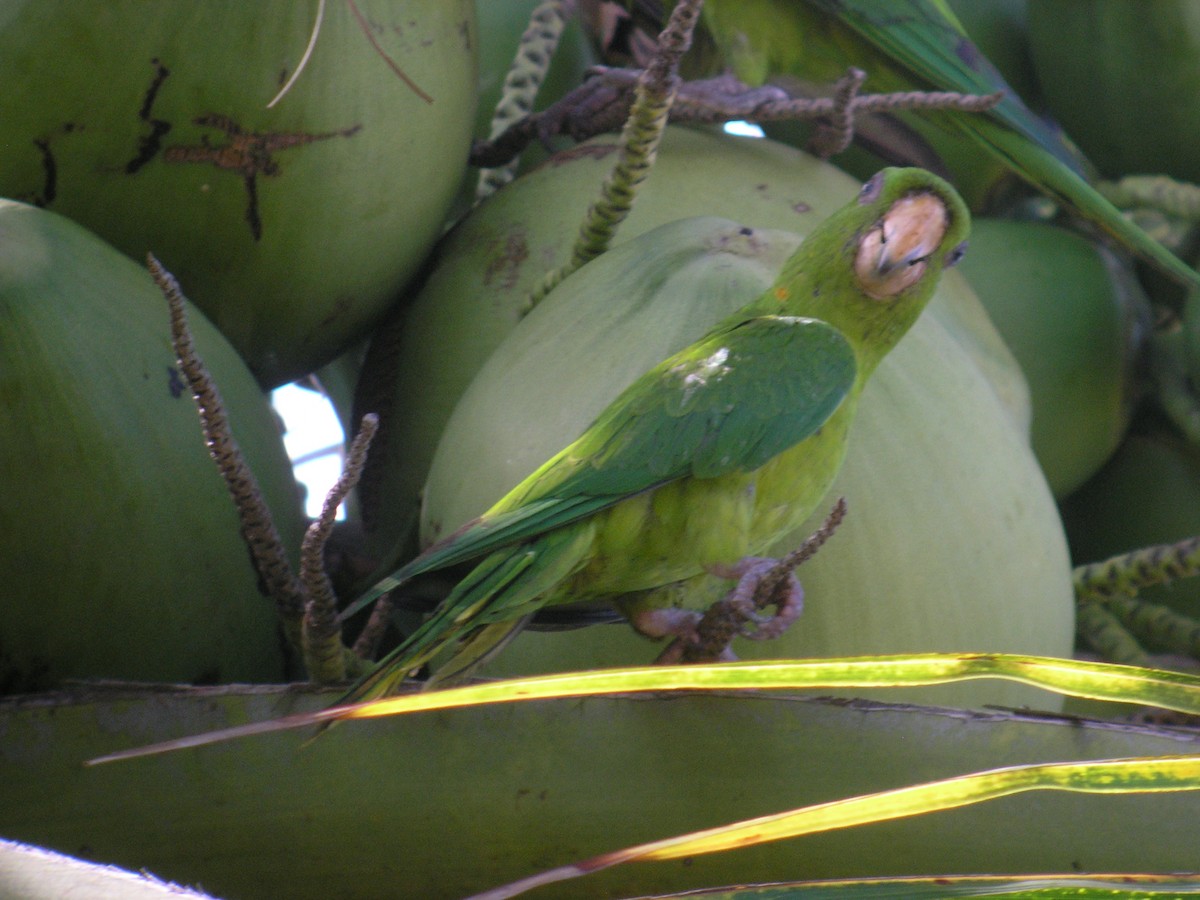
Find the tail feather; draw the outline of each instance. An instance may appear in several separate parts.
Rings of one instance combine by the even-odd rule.
[[[462,642],[436,677],[439,682],[466,677],[506,645],[518,633],[531,616],[551,598],[553,590],[587,561],[591,552],[595,526],[585,522],[555,530],[530,543],[491,553],[455,587],[424,624],[392,651],[342,699],[341,703],[358,702],[394,693],[408,675],[458,641]]]
[[[533,614],[529,614],[518,619],[494,623],[479,628],[463,641],[451,658],[436,670],[425,684],[426,689],[449,687],[468,678],[480,667],[492,659],[517,637],[531,619]]]
[[[408,676],[460,637],[491,599],[510,585],[534,562],[534,554],[526,552],[497,552],[486,558],[454,588],[428,620],[380,661],[372,672],[355,685],[338,703],[359,702],[393,694]]]

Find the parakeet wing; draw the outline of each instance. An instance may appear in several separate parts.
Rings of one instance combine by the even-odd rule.
[[[857,359],[849,342],[835,327],[817,319],[761,315],[713,332],[658,366],[630,386],[597,419],[579,439],[536,471],[491,511],[443,540],[372,588],[342,614],[347,617],[384,592],[418,574],[457,564],[581,519],[628,497],[681,477],[714,478],[733,471],[751,471],[816,432],[843,401],[854,383]]]
[[[749,319],[709,336],[656,368],[653,389],[634,390],[608,409],[574,446],[587,461],[554,493],[625,496],[677,477],[713,478],[735,471],[752,471],[816,431],[841,403],[854,381],[856,370],[854,352],[841,332],[822,321],[803,317],[763,316]]]

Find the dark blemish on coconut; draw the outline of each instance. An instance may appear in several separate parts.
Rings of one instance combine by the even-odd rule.
[[[57,161],[52,144],[59,136],[72,134],[77,131],[83,131],[83,126],[75,122],[66,122],[54,133],[47,137],[33,139],[31,142],[36,149],[40,158],[40,167],[42,171],[42,184],[40,190],[29,192],[14,192],[13,199],[44,208],[49,206],[57,198],[58,182],[58,170]]]
[[[334,325],[338,319],[342,317],[352,309],[354,305],[353,297],[345,296],[340,296],[335,299],[332,311],[321,320],[318,324],[318,331],[311,333],[310,337],[314,337],[319,333],[319,329]]]
[[[171,366],[167,367],[168,379],[168,389],[172,397],[176,399],[180,398],[183,394],[187,387],[183,378],[177,368]]]
[[[47,207],[54,201],[57,191],[57,164],[48,140],[36,139],[32,142],[40,151],[43,174],[43,184],[41,192],[29,199],[31,203],[39,207]]]
[[[792,205],[792,209],[796,212],[801,214],[810,212],[813,209],[810,205],[802,201],[800,201]]]
[[[529,256],[529,249],[524,229],[515,228],[502,237],[492,240],[488,246],[488,263],[484,271],[483,282],[484,286],[489,286],[496,280],[499,287],[505,290],[512,290],[517,284],[522,266]]]
[[[213,113],[193,118],[193,124],[221,132],[228,138],[225,144],[213,144],[206,135],[201,137],[201,144],[189,146],[175,145],[167,148],[163,156],[167,162],[208,164],[241,175],[247,196],[245,217],[255,241],[262,240],[263,224],[259,210],[257,179],[259,175],[271,177],[280,174],[280,166],[273,155],[281,151],[338,137],[347,138],[359,132],[363,127],[358,124],[337,131],[316,133],[296,132],[254,132],[245,129],[228,116]]]
[[[149,86],[143,97],[143,102],[138,114],[143,121],[149,121],[151,117],[153,106],[162,85],[170,74],[170,70],[156,57],[151,60],[151,65],[155,67],[155,73]]]
[[[247,205],[245,213],[245,217],[255,241],[261,240],[262,232],[262,221],[259,208],[257,181],[254,175],[244,176],[244,185],[247,195]]]
[[[132,175],[136,173],[156,156],[162,148],[162,139],[171,129],[171,124],[165,120],[154,118],[152,111],[160,89],[169,75],[171,71],[156,58],[151,60],[151,65],[155,67],[155,72],[145,93],[138,114],[139,119],[151,127],[149,133],[139,138],[135,155],[125,166],[125,172]]]

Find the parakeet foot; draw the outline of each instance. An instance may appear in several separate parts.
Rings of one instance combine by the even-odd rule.
[[[737,658],[730,647],[731,640],[738,635],[760,640],[776,638],[800,616],[803,604],[803,590],[789,569],[781,579],[780,561],[770,558],[748,557],[731,566],[712,569],[712,574],[737,581],[737,585],[722,599],[713,603],[705,613],[678,607],[662,607],[640,610],[631,617],[631,623],[642,633],[655,638],[674,637],[655,661],[658,665],[694,662],[732,661]],[[762,616],[758,611],[770,606],[776,606],[775,616]]]
[[[794,573],[789,570],[784,573],[780,560],[764,557],[748,557],[731,567],[714,567],[709,571],[720,577],[738,581],[726,598],[710,607],[698,627],[703,633],[706,619],[721,617],[728,619],[733,632],[749,639],[766,640],[779,638],[802,613],[804,592]],[[773,616],[760,615],[758,611],[772,605],[777,609]],[[723,630],[714,625],[712,630],[719,632]]]
[[[757,640],[777,639],[800,615],[803,608],[803,590],[793,570],[813,555],[836,530],[845,515],[847,506],[844,498],[839,498],[821,527],[798,548],[781,559],[748,557],[731,566],[714,566],[709,570],[712,575],[738,581],[727,596],[710,607],[695,626],[695,636],[679,649],[681,661],[694,662],[736,658],[728,647],[733,638],[738,635]],[[774,616],[762,616],[759,611],[774,606]]]
[[[656,664],[667,665],[685,662],[708,661],[730,661],[737,658],[728,647],[728,640],[714,652],[705,653],[702,645],[706,643],[699,632],[699,627],[704,617],[699,611],[676,607],[658,607],[640,610],[630,615],[630,622],[641,633],[652,638],[674,638],[655,660]]]

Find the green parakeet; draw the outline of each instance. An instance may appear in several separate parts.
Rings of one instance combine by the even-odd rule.
[[[628,386],[577,440],[555,455],[488,510],[377,584],[348,609],[345,616],[420,573],[482,558],[414,633],[384,659],[346,698],[358,700],[389,693],[405,676],[452,644],[456,649],[433,677],[460,677],[516,632],[532,614],[545,605],[613,601],[640,630],[657,637],[675,629],[664,595],[679,596],[679,583],[730,571],[753,578],[753,566],[737,565],[800,525],[821,501],[841,466],[859,395],[875,367],[914,323],[933,293],[942,271],[960,259],[969,228],[969,212],[952,187],[923,169],[885,169],[870,180],[852,202],[819,225],[793,254],[770,290]]]
[[[784,76],[817,83],[833,83],[853,65],[867,72],[866,89],[881,92],[928,90],[981,94],[1006,92],[999,104],[983,114],[931,109],[915,113],[971,141],[999,159],[1023,179],[1184,285],[1200,285],[1200,276],[1126,217],[1087,182],[1086,162],[1060,132],[1028,109],[970,38],[944,0],[706,0],[702,19],[730,69],[742,80],[753,85]]]

